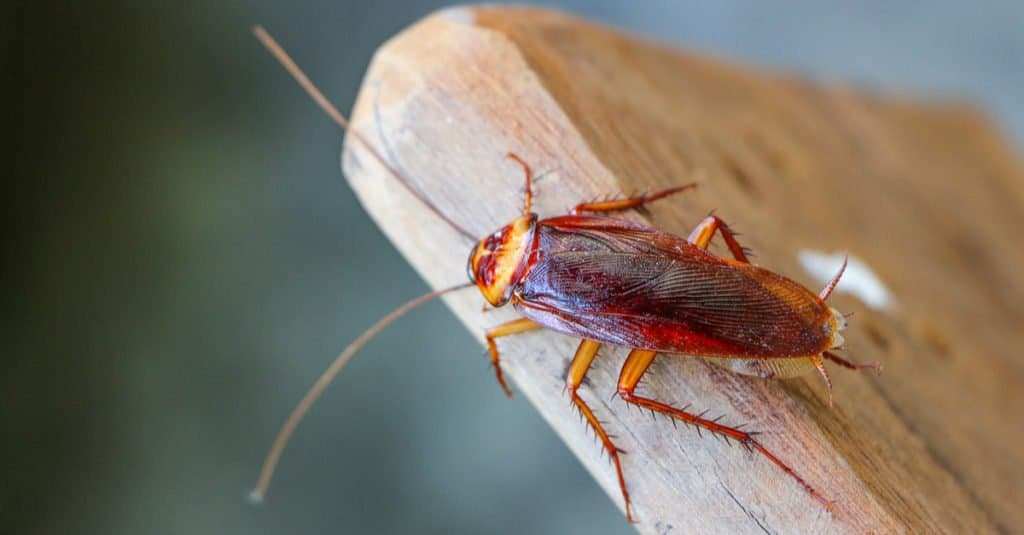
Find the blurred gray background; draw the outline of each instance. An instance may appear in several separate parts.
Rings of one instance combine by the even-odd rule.
[[[267,504],[254,508],[245,501],[266,450],[284,416],[338,351],[385,312],[426,288],[370,221],[345,184],[338,169],[340,133],[250,37],[250,25],[264,23],[343,110],[349,108],[375,46],[442,3],[409,0],[380,6],[348,2],[74,3],[20,2],[6,6],[0,29],[7,61],[8,172],[6,289],[8,344],[0,386],[3,478],[0,482],[0,531],[8,533],[441,533],[622,533],[630,530],[612,501],[599,489],[525,400],[506,401],[487,367],[481,349],[439,303],[416,312],[360,354],[303,423],[283,460]],[[597,2],[578,0],[551,4],[666,43],[748,62],[910,94],[968,98],[987,108],[1018,141],[1024,136],[1024,2],[859,2],[857,6],[805,1],[780,6],[762,2]]]

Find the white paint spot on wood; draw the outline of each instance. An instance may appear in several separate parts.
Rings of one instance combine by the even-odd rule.
[[[837,292],[843,292],[853,294],[870,307],[876,309],[890,309],[893,303],[889,291],[871,268],[857,257],[850,256],[846,270],[836,289]],[[798,260],[807,272],[824,286],[833,278],[843,261],[844,253],[829,254],[805,249],[798,252]]]

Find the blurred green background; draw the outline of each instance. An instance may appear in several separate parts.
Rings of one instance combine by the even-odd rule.
[[[184,2],[9,3],[0,27],[7,64],[8,175],[6,288],[9,339],[0,386],[4,467],[0,493],[0,531],[7,533],[312,533],[317,532],[628,533],[623,517],[523,398],[508,402],[497,388],[479,347],[439,303],[415,313],[360,354],[301,426],[284,459],[267,504],[252,508],[245,498],[280,421],[335,354],[378,317],[426,288],[359,207],[338,171],[339,133],[249,35],[252,23],[267,25],[341,109],[350,107],[371,54],[383,40],[439,6],[440,2]],[[1018,141],[1024,136],[1024,2],[867,2],[858,7],[807,1],[786,4],[731,1],[705,4],[564,1],[552,4],[667,43],[815,76],[923,95],[966,97],[986,107]]]

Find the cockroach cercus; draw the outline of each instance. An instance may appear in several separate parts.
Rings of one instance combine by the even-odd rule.
[[[707,216],[686,239],[630,221],[595,215],[635,208],[696,186],[689,184],[649,194],[577,205],[571,214],[543,219],[531,211],[531,168],[517,156],[508,153],[525,171],[525,202],[521,216],[479,241],[419,193],[319,92],[281,48],[261,27],[254,33],[322,107],[338,123],[389,170],[391,174],[434,213],[473,242],[467,265],[470,282],[422,295],[390,313],[352,342],[321,376],[285,422],[268,455],[252,497],[258,501],[264,495],[282,451],[299,420],[354,353],[390,323],[417,306],[449,292],[475,286],[492,307],[510,304],[523,316],[485,332],[490,357],[500,386],[511,395],[501,370],[496,339],[543,328],[582,338],[565,378],[568,396],[599,438],[615,468],[629,521],[634,519],[618,448],[578,391],[601,344],[631,347],[618,378],[617,393],[622,400],[736,441],[771,461],[830,511],[832,503],[756,439],[755,434],[637,394],[637,386],[657,354],[698,356],[738,373],[770,378],[794,377],[816,369],[825,380],[831,404],[831,384],[824,363],[827,359],[851,369],[880,368],[879,364],[853,364],[832,352],[843,345],[844,315],[825,304],[840,278],[846,263],[819,294],[783,276],[754,265],[730,228],[718,216]],[[715,233],[720,233],[734,259],[721,258],[706,251]]]

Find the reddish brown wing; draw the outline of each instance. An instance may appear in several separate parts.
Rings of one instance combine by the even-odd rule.
[[[793,281],[752,265],[731,263],[701,250],[679,237],[621,220],[584,216],[568,216],[538,222],[539,256],[516,290],[516,307],[525,316],[552,329],[601,342],[661,351],[698,355],[776,357],[817,354],[826,348],[830,338],[823,329],[829,311],[816,295]]]

